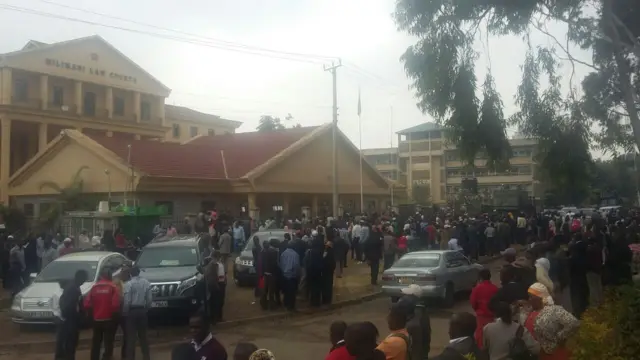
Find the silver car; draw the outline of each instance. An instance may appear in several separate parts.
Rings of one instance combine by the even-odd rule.
[[[79,270],[85,270],[88,275],[88,281],[80,287],[83,295],[87,293],[96,281],[102,269],[108,268],[116,275],[127,259],[122,254],[103,251],[87,251],[67,254],[51,262],[38,274],[31,274],[32,283],[15,296],[11,308],[11,317],[13,322],[19,324],[51,324],[55,322],[52,304],[52,298],[54,294],[61,295],[62,291],[58,282],[73,279],[75,274]]]
[[[460,251],[446,250],[437,250],[435,251],[419,251],[406,254],[396,261],[392,267],[384,271],[382,277],[382,293],[389,295],[394,301],[402,295],[402,289],[412,284],[417,284],[422,288],[422,297],[442,300],[446,306],[452,306],[454,302],[454,294],[458,292],[471,290],[477,283],[479,272],[484,266],[472,263]]]

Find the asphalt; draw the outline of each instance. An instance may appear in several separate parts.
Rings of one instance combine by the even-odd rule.
[[[329,348],[328,331],[330,325],[333,321],[342,320],[348,323],[362,321],[371,321],[377,326],[382,336],[387,333],[386,316],[390,303],[389,299],[385,297],[377,297],[370,301],[346,306],[332,311],[306,316],[287,317],[261,321],[257,323],[251,322],[224,329],[216,330],[215,335],[227,349],[230,359],[235,346],[240,342],[251,342],[262,348],[272,349],[278,360],[295,360],[300,359],[302,354],[305,359],[316,360],[324,359]],[[431,356],[438,354],[448,342],[448,320],[454,312],[467,311],[472,312],[466,298],[461,298],[452,309],[444,309],[436,307],[431,309],[432,342]],[[42,360],[51,358],[51,353],[34,354],[31,350],[22,348],[14,351],[6,350],[0,353],[0,360]],[[170,350],[179,340],[180,334],[174,334],[172,341],[153,346],[151,350],[153,360],[170,360]],[[497,271],[501,265],[501,261],[494,261],[488,265],[497,280]],[[88,350],[78,350],[76,358],[81,359],[89,358]],[[183,332],[183,341],[187,341],[188,335],[185,328],[175,330]],[[118,349],[115,354],[120,354]]]

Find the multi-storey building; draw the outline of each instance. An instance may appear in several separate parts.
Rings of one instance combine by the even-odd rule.
[[[0,55],[0,117],[1,121],[0,182],[0,202],[8,202],[7,185],[10,177],[36,155],[64,129],[76,129],[87,135],[100,135],[124,139],[163,139],[179,142],[199,134],[232,133],[240,126],[240,122],[222,119],[217,116],[198,112],[184,107],[165,105],[165,101],[171,90],[99,36],[91,36],[52,44],[30,41],[20,50]]]
[[[445,203],[455,194],[459,193],[463,179],[475,177],[478,181],[479,192],[487,194],[496,189],[520,189],[528,191],[530,196],[539,197],[535,190],[534,169],[534,157],[536,145],[536,140],[521,138],[510,139],[513,155],[510,161],[511,167],[508,171],[498,172],[488,170],[485,166],[486,158],[483,153],[477,154],[473,170],[463,164],[455,147],[445,141],[441,127],[434,123],[425,123],[420,125],[397,132],[399,148],[371,149],[364,149],[363,153],[368,162],[377,168],[383,176],[395,181],[399,185],[406,186],[407,195],[411,200],[413,189],[418,186],[428,186],[431,200],[435,203]]]
[[[109,203],[145,206],[164,205],[176,221],[188,213],[219,208],[237,215],[241,212],[253,213],[252,217],[271,216],[279,211],[287,214],[321,216],[332,211],[332,165],[330,156],[332,124],[270,132],[234,133],[241,123],[179,106],[164,105],[171,90],[99,36],[92,36],[53,44],[31,41],[22,50],[0,55],[0,202],[20,208],[30,217],[40,217],[62,201],[60,190],[76,185],[81,178],[81,196],[92,203],[85,207],[96,209],[98,199]],[[353,212],[380,209],[389,196],[389,183],[372,167],[365,163],[361,185],[359,170],[360,157],[357,149],[343,133],[337,132],[339,208]]]

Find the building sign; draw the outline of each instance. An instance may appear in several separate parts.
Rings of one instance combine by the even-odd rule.
[[[89,74],[98,77],[109,77],[109,78],[125,82],[128,82],[136,84],[137,80],[135,77],[108,71],[101,69],[93,67],[87,67],[83,65],[76,64],[64,61],[48,58],[44,60],[46,65],[80,73]]]
[[[418,179],[413,181],[413,184],[416,185],[420,186],[429,185],[429,180],[422,179]]]

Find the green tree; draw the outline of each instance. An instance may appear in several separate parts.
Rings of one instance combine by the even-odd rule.
[[[259,124],[256,131],[263,132],[276,131],[285,129],[285,127],[282,123],[281,118],[275,117],[268,115],[262,115],[259,121]]]
[[[45,181],[40,184],[40,190],[49,189],[57,193],[56,200],[56,206],[51,206],[48,211],[40,216],[43,225],[53,226],[66,211],[83,210],[92,210],[93,203],[83,194],[84,186],[84,181],[81,174],[90,167],[81,165],[73,175],[67,184],[62,185],[52,181]]]
[[[590,157],[589,145],[594,135],[590,126],[593,119],[574,90],[572,77],[569,95],[563,95],[558,74],[559,60],[568,58],[575,62],[565,45],[546,30],[546,21],[557,20],[568,24],[568,40],[588,49],[596,39],[604,39],[604,33],[598,31],[597,25],[603,11],[595,15],[585,9],[594,4],[600,7],[609,0],[579,0],[568,2],[551,2],[544,0],[517,1],[487,0],[478,1],[398,0],[395,16],[398,27],[419,39],[402,56],[406,70],[417,96],[419,108],[434,117],[445,129],[449,138],[460,150],[464,161],[471,165],[477,151],[485,150],[488,156],[487,167],[499,168],[508,165],[510,153],[505,130],[507,124],[515,125],[524,136],[539,139],[537,160],[551,185],[561,191],[570,190],[575,193],[571,198],[578,198],[588,193]],[[522,68],[522,81],[515,95],[520,110],[507,120],[503,114],[500,96],[495,89],[490,62],[481,91],[477,87],[475,62],[480,54],[474,46],[480,34],[484,35],[480,41],[505,35],[519,35],[529,47]],[[553,46],[533,46],[528,38],[534,30],[548,35]]]

